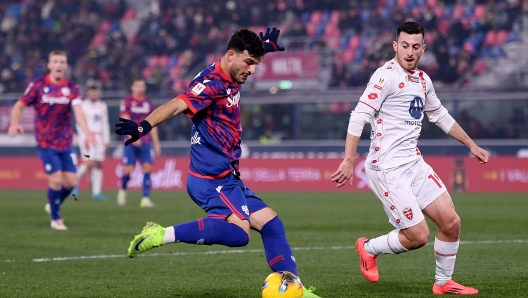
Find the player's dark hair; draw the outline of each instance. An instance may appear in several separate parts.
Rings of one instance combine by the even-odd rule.
[[[145,79],[143,77],[139,76],[135,77],[132,79],[132,84],[134,84],[136,82],[141,81],[145,81]]]
[[[48,57],[50,60],[52,56],[59,55],[63,56],[67,58],[67,53],[65,51],[59,50],[54,50],[50,52]]]
[[[266,52],[263,43],[257,34],[250,30],[246,29],[240,29],[233,34],[230,38],[227,47],[226,52],[229,50],[233,50],[238,53],[241,53],[247,50],[249,54],[254,57],[262,57]]]
[[[408,21],[410,22],[405,22],[399,25],[397,29],[396,39],[397,41],[399,37],[401,32],[404,32],[408,34],[422,34],[422,36],[425,43],[425,29],[420,23],[412,21]]]

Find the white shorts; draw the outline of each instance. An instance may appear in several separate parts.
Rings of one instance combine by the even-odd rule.
[[[370,188],[381,201],[391,224],[398,229],[405,229],[416,225],[422,221],[425,217],[421,211],[446,191],[446,187],[430,166],[421,157],[417,160],[392,170],[382,170],[378,171],[365,168]]]
[[[79,139],[80,157],[85,160],[87,159],[88,160],[99,161],[101,162],[105,160],[106,151],[106,147],[103,142],[101,136],[97,135],[95,135],[96,141],[97,141],[97,145],[90,145],[88,148],[86,145],[86,139],[82,137],[79,137]]]

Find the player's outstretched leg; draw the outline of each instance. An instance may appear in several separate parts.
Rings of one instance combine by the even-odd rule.
[[[120,206],[124,206],[126,203],[126,197],[127,193],[126,192],[127,184],[130,179],[130,174],[123,174],[122,178],[121,179],[121,186],[118,192],[117,199],[117,204]]]
[[[145,208],[151,208],[155,207],[154,203],[152,202],[150,198],[151,180],[151,174],[149,173],[145,173],[143,179],[143,193],[142,198],[140,202],[140,207]]]
[[[238,247],[247,245],[249,241],[249,236],[241,227],[223,220],[214,218],[204,218],[190,222],[165,228],[155,223],[148,223],[144,228],[143,232],[135,236],[130,245],[128,251],[128,256],[132,258],[141,253],[164,244],[179,242],[208,245],[218,244],[230,247]]]
[[[51,218],[50,227],[55,230],[63,231],[68,229],[64,224],[64,223],[60,215],[60,206],[62,202],[61,197],[61,190],[55,190],[51,188],[48,188],[48,201],[50,214]],[[47,210],[46,206],[45,208],[46,212]]]
[[[281,271],[288,271],[293,273],[298,276],[295,259],[291,248],[287,240],[283,223],[278,216],[276,216],[267,222],[260,231],[268,264],[272,271],[276,272]],[[307,290],[303,285],[303,298],[317,298],[320,297],[314,294],[315,288],[310,286]]]

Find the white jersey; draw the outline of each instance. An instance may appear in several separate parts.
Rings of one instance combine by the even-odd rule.
[[[441,103],[436,94],[431,80],[427,74],[420,70],[412,72],[406,71],[394,59],[387,62],[373,74],[358,104],[365,104],[374,110],[374,116],[371,122],[371,143],[369,153],[364,166],[374,170],[380,170],[393,169],[422,157],[417,145],[421,129],[424,112],[432,112],[442,107]]]
[[[93,101],[89,99],[84,99],[82,103],[82,107],[86,117],[87,123],[89,130],[95,134],[97,140],[102,142],[104,145],[108,145],[110,142],[110,127],[109,122],[107,104],[100,100]],[[77,124],[77,131],[81,140],[84,140],[84,134],[82,130]]]

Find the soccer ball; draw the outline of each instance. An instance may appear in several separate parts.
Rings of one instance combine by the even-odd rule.
[[[303,287],[298,277],[292,273],[287,271],[283,271],[281,272],[275,272],[269,275],[265,280],[262,287],[262,298],[303,298]]]

